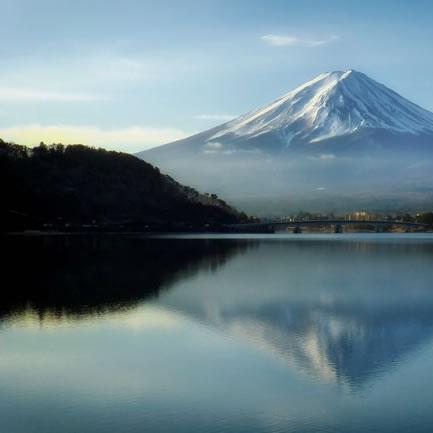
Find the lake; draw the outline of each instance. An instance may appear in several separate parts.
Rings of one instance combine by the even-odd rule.
[[[278,235],[185,235],[156,237],[93,235],[3,237],[2,282],[0,309],[0,433],[8,433],[222,432],[239,433],[271,432],[366,433],[433,432],[433,234],[314,234]]]

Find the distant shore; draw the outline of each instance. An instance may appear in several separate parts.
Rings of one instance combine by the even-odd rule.
[[[93,236],[97,235],[106,236],[126,236],[149,235],[191,234],[225,234],[223,235],[232,234],[236,235],[241,234],[251,235],[258,234],[297,234],[290,230],[284,230],[263,232],[259,232],[243,230],[200,230],[164,230],[128,231],[90,230],[78,231],[35,230],[13,231],[3,232],[3,236],[16,236],[20,237],[43,236]],[[416,234],[433,233],[433,229],[421,231],[416,230],[408,232],[401,230],[391,230],[380,232],[376,232],[373,230],[357,230],[349,229],[337,234]],[[335,232],[328,230],[303,230],[301,234],[336,234]]]

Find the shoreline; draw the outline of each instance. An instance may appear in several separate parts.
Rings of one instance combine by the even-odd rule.
[[[407,232],[402,230],[376,232],[372,230],[349,230],[338,233],[331,231],[310,231],[306,230],[301,233],[293,233],[293,231],[258,232],[250,231],[202,231],[198,230],[188,231],[103,231],[49,231],[29,230],[27,231],[19,231],[3,232],[1,236],[22,237],[53,236],[95,236],[99,235],[104,236],[141,236],[145,235],[150,237],[155,236],[184,235],[273,235],[291,235],[295,236],[304,235],[334,235],[357,234],[379,235],[412,234],[433,234],[433,230]]]

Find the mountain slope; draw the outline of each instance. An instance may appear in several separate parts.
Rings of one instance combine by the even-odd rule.
[[[324,73],[265,106],[205,132],[138,154],[160,166],[183,181],[202,188],[213,185],[215,190],[243,206],[245,197],[252,202],[270,198],[274,201],[290,200],[292,209],[299,209],[307,204],[323,202],[322,208],[336,207],[345,208],[369,207],[369,197],[377,209],[377,202],[393,201],[392,207],[401,206],[403,202],[413,202],[410,206],[425,206],[433,192],[433,181],[430,164],[433,160],[433,114],[411,102],[360,72],[350,70]],[[339,206],[349,197],[353,202],[350,206]],[[356,196],[362,200],[352,200]]]
[[[0,189],[2,200],[0,207],[0,216],[3,221],[2,229],[11,224],[26,227],[39,227],[43,224],[55,224],[56,226],[90,224],[93,220],[99,226],[127,225],[126,226],[193,224],[232,222],[240,221],[244,216],[214,195],[204,195],[189,187],[183,186],[151,165],[131,155],[90,148],[80,145],[67,146],[57,145],[48,146],[42,145],[32,149],[0,141],[0,171],[2,178]]]

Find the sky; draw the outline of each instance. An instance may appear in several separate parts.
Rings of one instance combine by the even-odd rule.
[[[32,145],[45,142],[81,143],[129,152],[136,152],[199,132],[266,104],[322,72],[351,69],[359,70],[433,112],[433,1],[365,0],[361,1],[335,0],[227,0],[158,0],[0,0],[0,138],[21,144]]]

